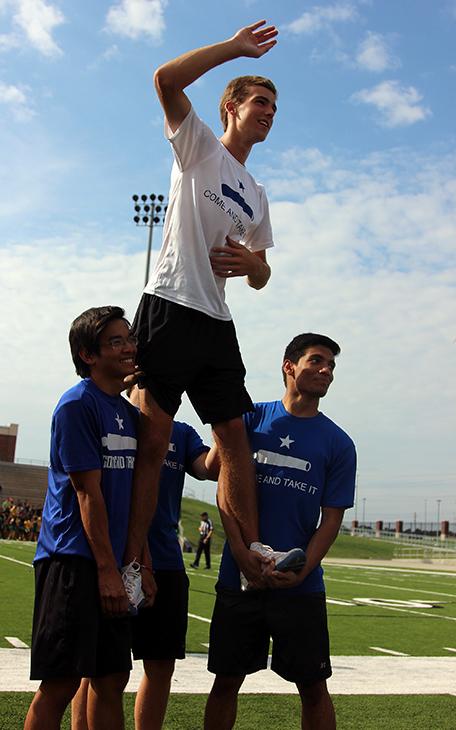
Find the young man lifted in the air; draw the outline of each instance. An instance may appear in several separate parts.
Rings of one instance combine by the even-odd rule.
[[[264,190],[244,167],[253,145],[265,140],[271,128],[276,110],[276,90],[271,80],[257,76],[240,77],[229,83],[222,97],[220,108],[224,131],[220,139],[198,118],[184,89],[214,67],[240,57],[260,58],[276,44],[277,29],[261,21],[240,30],[230,39],[186,53],[160,67],[155,73],[155,86],[165,114],[165,133],[172,146],[175,159],[171,176],[171,187],[162,248],[153,273],[140,302],[133,326],[139,340],[138,364],[144,375],[140,383],[140,432],[135,477],[135,493],[125,565],[140,555],[153,508],[149,494],[152,484],[156,493],[160,470],[168,445],[172,422],[185,390],[203,423],[211,423],[221,462],[218,497],[221,512],[234,516],[240,526],[243,542],[234,555],[242,571],[250,582],[261,581],[261,556],[247,547],[259,538],[253,467],[241,414],[253,408],[244,384],[245,372],[231,316],[225,301],[225,279],[236,276],[245,276],[249,285],[256,289],[264,288],[271,274],[265,251],[273,245],[267,200]]]

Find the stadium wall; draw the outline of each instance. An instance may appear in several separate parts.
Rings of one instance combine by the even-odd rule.
[[[18,464],[5,461],[0,461],[0,483],[1,487],[0,496],[0,501],[10,496],[16,501],[25,501],[37,508],[42,508],[47,486],[47,467],[43,466]]]

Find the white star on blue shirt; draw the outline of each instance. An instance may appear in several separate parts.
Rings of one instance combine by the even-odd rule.
[[[116,413],[116,417],[115,420],[117,421],[119,430],[124,430],[123,421],[122,417],[121,419],[118,413]]]
[[[289,449],[291,444],[294,443],[294,440],[289,437],[291,436],[287,435],[286,437],[279,437],[281,442],[280,447],[280,448],[285,447]]]

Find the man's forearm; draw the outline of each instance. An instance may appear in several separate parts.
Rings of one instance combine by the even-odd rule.
[[[138,560],[142,554],[147,538],[147,534],[151,523],[155,514],[158,498],[158,491],[153,480],[149,484],[136,476],[134,479],[130,511],[128,537],[126,550],[124,558],[126,563],[134,559]]]
[[[271,270],[269,265],[265,262],[258,258],[257,259],[258,263],[254,271],[248,275],[247,280],[249,286],[257,290],[262,289],[267,283],[271,275]]]
[[[86,481],[79,474],[71,479],[77,495],[83,528],[88,542],[99,570],[117,568],[116,561],[113,552],[109,532],[108,519],[105,502],[100,487],[96,482],[96,478],[88,477],[90,483]]]
[[[224,531],[234,558],[237,563],[239,559],[248,549],[244,542],[238,522],[232,514],[220,490],[219,489],[217,496],[217,504]]]
[[[236,58],[240,55],[240,50],[234,39],[199,48],[185,53],[159,67],[155,73],[154,77],[156,85],[160,88],[164,87],[176,89],[184,89],[211,69]]]
[[[318,566],[329,550],[336,538],[338,534],[343,517],[344,510],[334,510],[335,514],[326,519],[323,517],[321,524],[314,534],[309,543],[306,550],[306,563],[305,570],[307,576],[314,568]]]

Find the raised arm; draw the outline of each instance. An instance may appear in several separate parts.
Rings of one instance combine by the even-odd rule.
[[[157,69],[154,75],[155,87],[161,104],[164,110],[167,121],[172,131],[176,131],[190,110],[190,102],[183,90],[208,71],[228,61],[241,57],[259,58],[272,48],[276,43],[275,37],[278,32],[274,25],[265,26],[266,21],[262,20],[241,29],[232,38],[212,45],[199,48],[188,52],[164,64]]]

